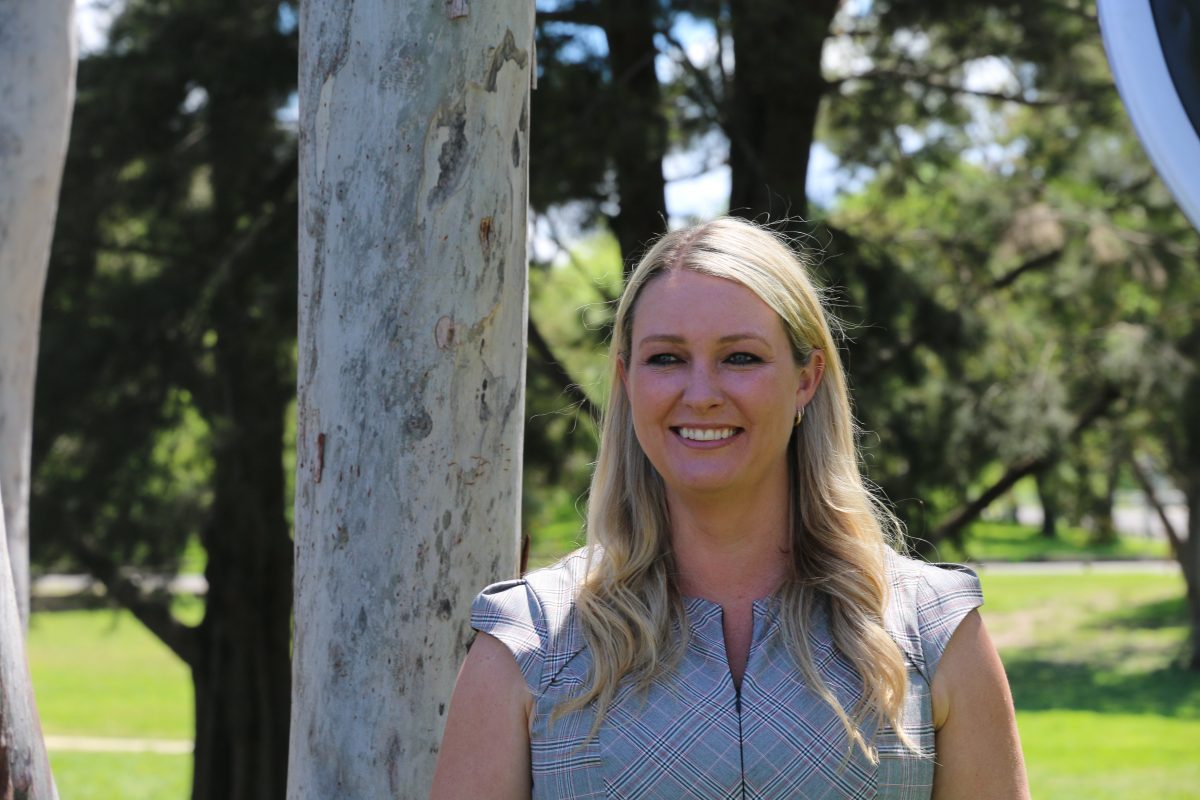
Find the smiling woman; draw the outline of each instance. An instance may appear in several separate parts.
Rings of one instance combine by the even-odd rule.
[[[831,328],[802,258],[772,231],[726,217],[666,235],[651,248],[630,278],[616,314],[612,358],[613,380],[589,502],[588,546],[557,565],[483,590],[473,607],[472,624],[480,633],[464,665],[450,708],[433,797],[733,797],[1026,798],[1024,770],[1004,671],[974,609],[982,602],[977,578],[966,569],[919,564],[894,552],[899,526],[866,487],[859,469],[846,382]]]
[[[629,401],[638,442],[667,487],[668,499],[679,494],[707,506],[742,503],[752,508],[787,507],[787,471],[786,452],[793,423],[817,391],[825,360],[820,350],[812,350],[804,366],[797,363],[780,317],[750,290],[730,280],[689,270],[675,270],[650,283],[639,296],[628,355],[617,361],[618,373]]]

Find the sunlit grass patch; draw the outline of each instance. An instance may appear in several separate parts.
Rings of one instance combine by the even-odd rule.
[[[108,610],[35,613],[31,618],[28,647],[32,675],[43,729],[48,734],[151,738],[190,739],[194,734],[191,674],[186,665],[128,612]]]
[[[64,800],[185,800],[191,795],[192,759],[187,755],[166,755],[147,753],[103,753],[51,751],[50,759],[59,795]]]

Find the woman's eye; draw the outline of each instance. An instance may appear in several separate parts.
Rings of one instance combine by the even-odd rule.
[[[726,360],[733,365],[748,365],[761,362],[761,359],[754,354],[743,352],[731,354]]]
[[[646,364],[654,366],[665,366],[680,363],[680,359],[671,354],[665,353],[661,353],[652,355],[646,359]]]

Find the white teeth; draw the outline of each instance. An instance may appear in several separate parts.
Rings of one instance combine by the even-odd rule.
[[[680,434],[683,438],[699,441],[711,441],[725,439],[733,436],[735,432],[735,428],[707,429],[699,429],[682,427],[678,429]]]

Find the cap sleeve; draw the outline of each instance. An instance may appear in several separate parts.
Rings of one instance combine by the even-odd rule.
[[[979,578],[973,570],[957,564],[928,564],[922,568],[922,579],[916,586],[916,615],[926,676],[931,681],[947,645],[959,625],[968,613],[982,605],[983,597]]]
[[[471,627],[499,639],[512,653],[530,690],[536,693],[541,685],[548,634],[545,617],[540,601],[524,579],[495,583],[485,588],[473,601],[471,613]]]
[[[978,576],[971,570],[958,564],[932,564],[912,559],[889,551],[887,559],[891,586],[891,595],[885,615],[885,625],[912,665],[930,683],[950,639],[965,616],[984,602]]]

